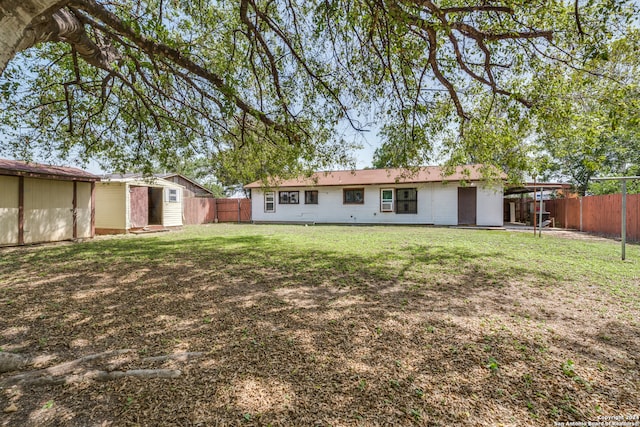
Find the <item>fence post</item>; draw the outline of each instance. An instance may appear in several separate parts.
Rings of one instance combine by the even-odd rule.
[[[581,196],[579,199],[579,228],[582,233],[583,230],[583,199]]]
[[[241,199],[237,199],[238,219],[238,224],[242,223],[241,222]]]

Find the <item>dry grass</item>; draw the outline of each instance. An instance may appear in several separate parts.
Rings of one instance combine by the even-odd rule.
[[[103,351],[131,348],[137,350],[100,363],[99,369],[169,368],[183,371],[178,379],[123,378],[107,382],[88,381],[72,384],[4,387],[0,393],[1,426],[100,426],[321,425],[325,426],[424,425],[552,425],[556,422],[595,421],[601,416],[632,416],[640,413],[640,323],[640,266],[637,246],[628,247],[629,262],[619,262],[617,242],[579,241],[513,233],[409,227],[317,227],[217,225],[194,227],[170,234],[99,239],[84,243],[0,250],[0,348],[32,357],[35,370]],[[148,357],[184,352],[205,352],[200,358],[151,362]],[[16,373],[0,374],[0,382]]]

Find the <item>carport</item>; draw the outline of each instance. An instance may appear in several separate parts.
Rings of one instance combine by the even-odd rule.
[[[531,182],[516,186],[506,187],[504,191],[504,223],[536,225],[540,222],[540,214],[542,210],[543,223],[548,220],[553,223],[553,219],[549,217],[549,213],[544,210],[544,199],[541,195],[546,191],[553,191],[562,194],[566,200],[567,195],[571,193],[572,185],[565,183],[537,182]],[[535,211],[536,215],[532,215]]]

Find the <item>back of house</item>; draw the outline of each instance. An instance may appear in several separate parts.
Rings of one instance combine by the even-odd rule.
[[[399,169],[377,169],[350,171],[319,172],[308,178],[277,181],[269,187],[259,180],[244,187],[251,190],[252,206],[252,218],[254,222],[287,223],[385,224],[414,224],[503,226],[503,175],[499,174],[499,179],[486,180],[482,164],[457,167],[451,174],[446,175],[444,169],[437,167],[425,167],[415,171]]]

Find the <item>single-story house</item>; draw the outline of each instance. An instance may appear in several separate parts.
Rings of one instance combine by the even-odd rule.
[[[5,159],[0,159],[0,245],[19,245],[94,237],[94,214],[95,210],[94,195],[95,183],[101,179],[97,176],[77,168],[53,166]]]
[[[403,169],[379,169],[348,171],[318,172],[309,178],[284,180],[272,188],[268,188],[260,181],[245,185],[251,192],[253,222],[372,224],[414,224],[503,226],[503,184],[501,179],[491,183],[484,179],[481,165],[456,167],[453,174],[445,175],[441,167],[424,167],[413,173]]]
[[[100,182],[96,184],[96,218],[95,223],[97,234],[116,234],[152,228],[157,230],[173,227],[179,227],[183,225],[183,186],[160,178],[152,177],[144,178],[139,175],[115,175],[105,175]]]

